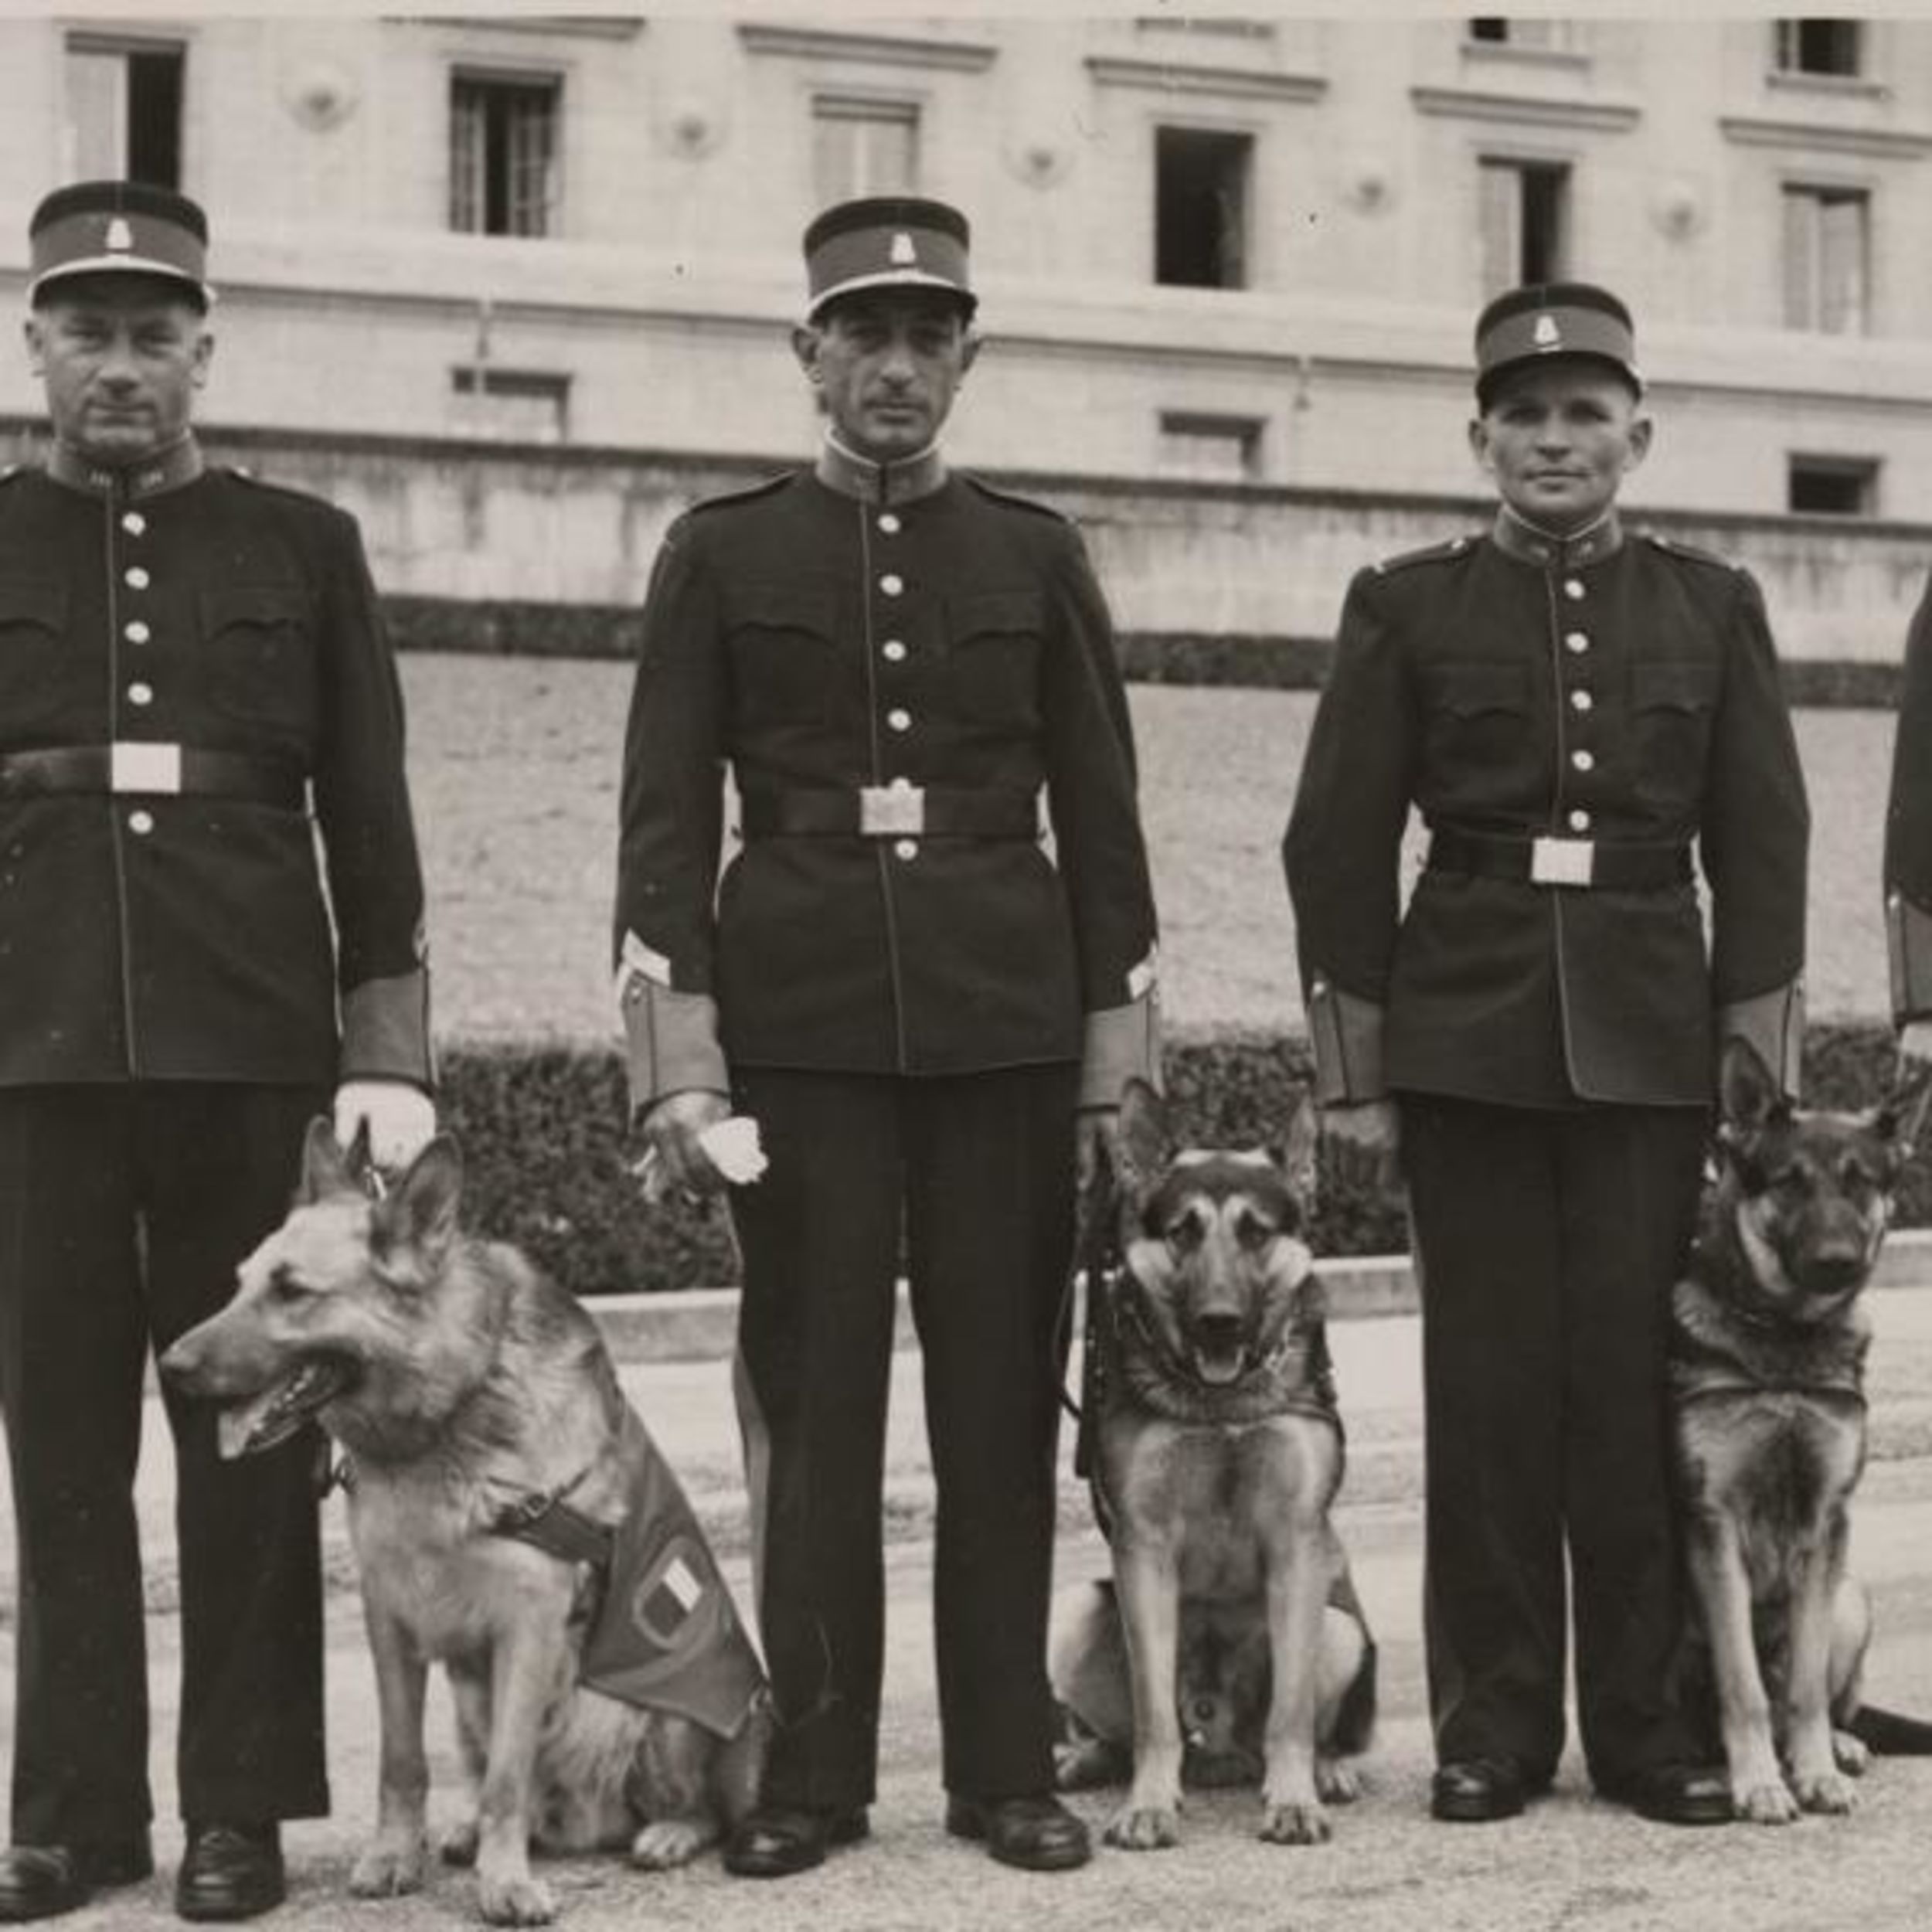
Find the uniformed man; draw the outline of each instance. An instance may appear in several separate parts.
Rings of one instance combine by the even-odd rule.
[[[400,1159],[432,1131],[419,872],[404,777],[399,692],[353,521],[312,498],[206,466],[189,421],[212,353],[202,211],[182,196],[124,182],[90,182],[51,194],[32,216],[27,348],[52,417],[47,461],[0,481],[0,1379],[19,1532],[19,1614],[11,1850],[0,1856],[0,1919],[46,1917],[151,1869],[142,1585],[133,1495],[145,1360],[227,1298],[237,1263],[286,1211],[308,1119],[334,1100],[338,1132],[368,1120],[379,1157]],[[189,1836],[175,1902],[191,1919],[248,1917],[283,1896],[278,1821],[325,1811],[321,1610],[312,1434],[257,1460],[220,1463],[213,1413],[168,1400],[176,1456],[182,1668],[178,1784]]]
[[[828,423],[816,465],[694,509],[668,533],[652,580],[625,756],[617,918],[618,988],[644,1131],[672,1181],[698,1189],[718,1181],[697,1137],[733,1107],[760,1124],[770,1171],[732,1199],[745,1264],[736,1383],[753,1500],[758,1617],[780,1723],[760,1808],[726,1848],[734,1872],[782,1876],[863,1833],[874,1786],[883,1627],[881,1495],[883,1431],[901,1240],[922,1345],[937,1503],[935,1608],[947,1828],[1024,1867],[1065,1868],[1089,1855],[1084,1827],[1053,1798],[1045,1630],[1054,1520],[1059,1314],[1070,1261],[1076,1134],[1103,1134],[1128,1077],[1154,1076],[1154,913],[1136,808],[1133,745],[1105,607],[1077,532],[1056,514],[947,468],[936,440],[975,352],[964,219],[938,202],[889,198],[835,206],[807,231],[810,308],[793,341]],[[714,902],[726,764],[740,794],[742,838]],[[1041,791],[1050,805],[1053,855],[1038,833]]]
[[[1883,862],[1885,910],[1889,946],[1890,1004],[1901,1050],[1906,1060],[1919,1066],[1932,1061],[1932,590],[1927,590],[1909,627],[1904,651],[1904,682],[1896,728]]]
[[[1711,556],[1622,526],[1615,498],[1651,441],[1628,311],[1600,288],[1563,283],[1520,288],[1493,301],[1478,321],[1474,452],[1502,498],[1492,529],[1377,566],[1353,581],[1284,845],[1325,1126],[1355,1165],[1401,1155],[1423,1290],[1427,1458],[1426,1630],[1439,1818],[1476,1821],[1509,1815],[1549,1783],[1563,1745],[1566,1551],[1573,1587],[1580,1734],[1597,1789],[1651,1816],[1689,1824],[1726,1819],[1730,1799],[1697,1714],[1679,1707],[1669,1662],[1682,1602],[1668,1484],[1664,1371],[1668,1291],[1688,1247],[1720,1036],[1743,1035],[1794,1085],[1799,1048],[1808,807],[1762,600],[1749,575]],[[1430,829],[1427,865],[1402,910],[1397,852],[1412,806]],[[1708,964],[1691,860],[1695,842],[1710,900]]]

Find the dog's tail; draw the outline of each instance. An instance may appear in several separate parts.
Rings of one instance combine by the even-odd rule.
[[[1843,1726],[1872,1751],[1882,1756],[1932,1756],[1932,1723],[1866,1704],[1850,1716]]]

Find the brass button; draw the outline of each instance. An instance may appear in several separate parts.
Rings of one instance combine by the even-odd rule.
[[[138,620],[129,622],[124,628],[124,635],[128,642],[141,645],[149,641],[151,634],[149,625],[145,621]]]
[[[1563,587],[1566,596],[1573,600],[1580,600],[1586,595],[1586,588],[1581,580],[1572,577],[1565,581]]]
[[[130,510],[124,514],[121,520],[122,529],[130,535],[138,536],[145,533],[147,526],[145,516],[138,511]]]
[[[148,587],[150,581],[149,573],[141,566],[135,566],[129,568],[124,573],[124,581],[131,588],[141,590]]]
[[[880,577],[879,587],[883,594],[889,597],[896,597],[901,594],[904,587],[903,579],[898,574],[889,573]]]
[[[151,702],[154,694],[151,687],[145,682],[136,682],[128,688],[128,696],[130,702],[136,706],[145,706]]]
[[[1579,808],[1569,811],[1567,821],[1570,830],[1581,833],[1588,830],[1591,822],[1591,814],[1587,810]]]
[[[1570,693],[1572,708],[1579,712],[1587,713],[1593,708],[1594,700],[1591,692],[1586,689],[1577,689]]]
[[[917,856],[919,849],[917,842],[910,838],[904,838],[896,842],[893,849],[895,855],[902,861],[909,861]]]
[[[1595,761],[1593,753],[1586,749],[1580,749],[1572,753],[1570,761],[1573,767],[1579,771],[1587,772],[1594,769]]]
[[[910,730],[913,721],[910,713],[902,708],[895,708],[888,713],[886,721],[890,729],[896,732],[903,733]]]
[[[1566,648],[1573,654],[1580,655],[1587,651],[1590,645],[1587,634],[1580,631],[1573,631],[1566,634],[1563,641]]]
[[[896,514],[889,511],[881,514],[877,519],[877,528],[886,535],[898,534],[902,527],[901,519]]]
[[[152,832],[155,822],[151,814],[145,809],[137,809],[130,813],[127,821],[129,829],[136,835],[146,836]]]
[[[897,662],[904,660],[907,655],[907,648],[904,642],[897,639],[889,639],[882,646],[883,655],[889,662]]]

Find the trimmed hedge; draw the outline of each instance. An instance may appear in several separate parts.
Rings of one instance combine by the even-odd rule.
[[[467,1220],[478,1232],[517,1243],[580,1295],[723,1285],[736,1280],[736,1261],[726,1214],[717,1207],[646,1206],[628,1165],[638,1151],[625,1128],[626,1096],[621,1062],[614,1049],[454,1045],[442,1054],[443,1113],[463,1145],[468,1170]],[[1307,1045],[1301,1036],[1231,1031],[1181,1036],[1169,1043],[1166,1061],[1168,1099],[1179,1138],[1192,1145],[1278,1145],[1310,1073]],[[1804,1089],[1808,1103],[1834,1107],[1866,1105],[1883,1091],[1893,1060],[1892,1035],[1882,1023],[1817,1024],[1808,1039]],[[1386,1204],[1336,1185],[1325,1185],[1313,1236],[1318,1253],[1335,1255],[1396,1252],[1407,1245],[1402,1216]],[[1915,1162],[1902,1191],[1899,1219],[1908,1225],[1932,1223],[1932,1172]]]

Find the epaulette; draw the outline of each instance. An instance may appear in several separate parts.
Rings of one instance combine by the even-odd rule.
[[[1376,561],[1372,566],[1376,574],[1384,575],[1426,563],[1460,560],[1473,552],[1478,539],[1464,533],[1438,543]]]
[[[791,481],[799,473],[795,468],[782,471],[743,486],[698,499],[690,505],[688,514],[698,514],[750,501],[773,492]]]
[[[1666,554],[1733,573],[1741,573],[1746,566],[1739,562],[1648,528],[1640,533],[1644,539]]]
[[[1047,503],[998,488],[972,472],[956,472],[966,482],[989,499],[1002,504],[1026,510],[1063,523],[1072,521],[1064,513]]]

